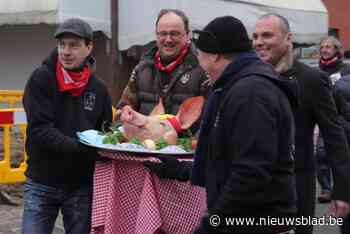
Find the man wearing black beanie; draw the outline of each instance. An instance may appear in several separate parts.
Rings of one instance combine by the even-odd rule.
[[[209,97],[204,111],[196,153],[191,173],[184,169],[183,164],[171,162],[172,168],[177,167],[177,171],[168,169],[163,163],[161,170],[153,170],[161,177],[167,177],[184,180],[184,173],[191,180],[193,184],[205,187],[207,194],[207,212],[195,233],[266,233],[273,234],[290,232],[292,227],[286,224],[286,219],[294,216],[296,211],[295,184],[293,155],[293,118],[291,106],[295,104],[295,84],[293,80],[283,81],[270,65],[263,63],[252,50],[250,42],[245,28],[241,21],[231,16],[217,17],[202,30],[194,31],[194,42],[198,49],[198,57],[200,64],[214,83],[212,93]],[[169,160],[165,164],[170,165]]]

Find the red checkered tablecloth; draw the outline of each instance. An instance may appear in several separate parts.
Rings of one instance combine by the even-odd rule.
[[[200,221],[203,214],[206,209],[206,195],[203,188],[197,187],[192,185],[188,182],[184,183],[173,180],[160,179],[141,164],[144,160],[158,161],[158,159],[151,157],[139,157],[133,156],[127,153],[101,152],[102,156],[112,158],[112,161],[102,162],[97,162],[95,169],[94,180],[94,186],[92,218],[92,234],[98,234],[102,233],[107,234],[154,234],[158,229],[168,234],[181,234],[192,233]]]

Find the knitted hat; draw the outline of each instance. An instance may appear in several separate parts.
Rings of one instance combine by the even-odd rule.
[[[247,31],[242,22],[238,19],[234,17],[230,16],[224,16],[222,17],[218,17],[213,20],[202,30],[194,30],[193,35],[195,36],[194,41],[195,44],[201,51],[209,53],[221,53],[246,52],[252,50],[251,42],[248,36]]]
[[[73,34],[77,36],[85,39],[92,40],[93,38],[93,31],[90,25],[86,22],[81,19],[77,18],[70,18],[72,19],[68,19],[61,24],[56,31],[54,36],[57,38],[61,37],[63,34],[68,33]]]

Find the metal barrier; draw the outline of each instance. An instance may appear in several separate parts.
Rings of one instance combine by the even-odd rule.
[[[23,91],[21,90],[0,90],[0,103],[7,106],[7,108],[12,108],[19,104],[21,104],[23,95]]]
[[[26,136],[26,127],[27,125],[26,116],[23,108],[7,108],[5,109],[0,109],[0,129],[2,130],[2,134],[3,156],[1,161],[0,159],[0,184],[8,184],[21,182],[25,181],[24,171],[25,171],[27,166],[25,162],[27,158],[27,156],[24,149],[23,151],[23,159],[18,167],[13,167],[11,161],[12,152],[11,151],[11,132],[13,132],[14,126],[18,127],[23,138],[23,144]],[[13,107],[21,103],[23,95],[23,91],[11,90],[0,90],[0,103],[9,107]]]

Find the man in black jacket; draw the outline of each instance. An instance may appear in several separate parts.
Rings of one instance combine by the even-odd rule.
[[[28,154],[28,167],[26,171],[27,180],[24,190],[24,208],[22,228],[22,234],[47,234],[52,233],[57,215],[60,210],[63,216],[66,233],[74,234],[89,233],[90,228],[92,193],[92,179],[96,152],[78,142],[76,132],[91,129],[100,129],[105,122],[110,122],[112,117],[111,101],[105,85],[94,75],[94,60],[90,55],[93,45],[93,33],[89,24],[82,20],[73,18],[65,21],[58,28],[55,34],[57,41],[57,47],[38,69],[34,71],[26,84],[23,101],[28,121],[27,131],[26,150]]]
[[[344,53],[342,45],[338,39],[332,36],[327,36],[321,40],[319,52],[320,52],[319,66],[320,70],[324,71],[330,79],[332,85],[343,76],[350,73],[350,65],[343,62]],[[316,152],[317,166],[317,178],[319,183],[321,187],[321,192],[318,198],[319,202],[331,202],[332,181],[330,164],[329,157],[325,150],[323,139],[320,133],[317,140]]]
[[[196,37],[195,42],[198,49],[198,57],[201,67],[209,73],[209,78],[214,82],[213,91],[209,97],[204,111],[191,179],[193,184],[206,187],[207,196],[207,212],[195,233],[262,233],[280,233],[290,231],[291,227],[285,224],[275,225],[268,225],[267,218],[286,218],[294,216],[296,212],[294,166],[292,153],[294,136],[293,117],[290,105],[295,103],[295,83],[291,81],[282,81],[271,66],[263,63],[252,50],[246,30],[240,20],[230,16],[214,18],[203,30],[193,32]],[[165,163],[160,166],[147,165],[161,177],[170,177],[182,180],[188,179],[190,175],[189,170],[179,166],[179,162],[173,161],[174,168]],[[225,223],[225,218],[240,219],[255,219],[255,223],[251,226],[247,223],[232,225]],[[170,171],[176,167],[175,173]]]
[[[297,79],[299,92],[298,99],[298,107],[294,112],[296,132],[295,137],[295,165],[296,179],[298,216],[314,216],[315,206],[315,160],[313,154],[313,131],[316,123],[317,123],[323,135],[327,152],[331,159],[335,184],[334,183],[333,200],[331,210],[333,215],[340,216],[346,215],[349,211],[350,193],[350,155],[343,129],[340,123],[328,79],[324,74],[293,59],[292,36],[288,22],[284,17],[274,14],[269,14],[263,16],[257,21],[253,35],[253,46],[260,58],[264,61],[273,65],[276,71],[282,75],[286,79]],[[297,226],[297,234],[312,233],[312,226]]]
[[[320,44],[320,48],[319,53],[320,51],[319,67],[322,71],[326,72],[330,78],[333,85],[340,77],[350,74],[350,65],[343,62],[344,55],[344,51],[341,43],[338,39],[333,36],[327,36],[321,40]]]
[[[350,75],[342,76],[342,77],[334,83],[334,94],[335,100],[339,113],[339,115],[347,137],[348,143],[350,142]],[[349,215],[344,219],[343,224],[341,227],[341,232],[342,234],[346,234],[350,233],[350,215]]]

